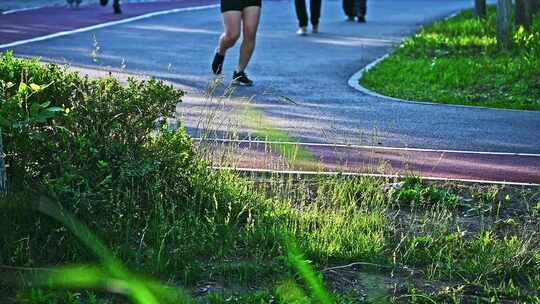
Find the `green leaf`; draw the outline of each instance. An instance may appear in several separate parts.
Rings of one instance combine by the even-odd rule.
[[[50,102],[48,101],[43,103],[40,105],[42,108],[47,108],[50,104]]]
[[[33,92],[37,92],[37,91],[41,90],[41,86],[34,83],[31,83],[30,85],[30,89],[31,88]]]
[[[21,94],[25,93],[28,89],[28,87],[24,82],[20,82],[18,90],[18,93]]]
[[[302,253],[292,238],[287,235],[283,235],[284,239],[287,246],[287,250],[289,263],[293,266],[309,288],[312,294],[313,298],[317,300],[320,304],[329,304],[334,302],[331,297],[326,290],[320,277],[317,276],[312,267],[309,263],[304,257]]]
[[[64,112],[64,109],[60,107],[50,107],[46,109],[46,111],[53,112]]]
[[[301,288],[293,281],[289,280],[284,282],[277,287],[276,292],[282,303],[306,304],[308,304],[311,302],[309,298]]]
[[[30,111],[30,117],[38,116],[40,111],[41,111],[40,106],[39,104],[35,103],[34,103],[30,105],[29,113]]]
[[[9,120],[1,116],[0,117],[0,128],[7,128],[11,127],[11,124]]]
[[[44,285],[50,288],[99,288],[106,287],[108,281],[111,280],[110,275],[103,268],[95,266],[77,265],[73,266],[67,266],[55,268],[51,271],[44,274],[41,274],[34,278],[34,284],[39,285]]]

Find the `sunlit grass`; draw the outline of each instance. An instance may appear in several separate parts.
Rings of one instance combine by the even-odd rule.
[[[152,92],[141,101],[143,83],[131,81],[127,90],[113,79],[106,79],[95,83],[87,80],[85,96],[96,95],[84,107],[74,108],[64,128],[74,130],[60,136],[44,132],[25,149],[25,156],[40,156],[29,162],[20,161],[19,172],[28,176],[10,176],[10,192],[0,200],[0,270],[30,281],[15,297],[20,303],[71,304],[190,302],[221,304],[229,303],[383,303],[394,300],[434,303],[457,303],[472,300],[539,302],[535,292],[540,289],[540,250],[538,242],[539,191],[522,188],[503,194],[503,187],[432,183],[413,177],[401,179],[341,176],[310,176],[299,174],[252,175],[247,179],[230,170],[214,170],[194,152],[190,138],[181,127],[172,132],[164,124],[156,133],[155,122],[158,117],[170,114],[156,101],[165,102],[172,111],[180,93],[155,82],[147,84]],[[263,114],[249,104],[240,116],[255,132],[257,139],[293,143],[289,145],[272,144],[272,151],[294,166],[314,163],[313,157],[284,132],[277,130]],[[13,61],[7,56],[3,68],[9,72],[15,67],[29,65],[39,76],[47,75],[36,62]],[[62,86],[65,81],[58,81],[59,90],[69,102],[73,97],[73,84]],[[123,116],[134,118],[140,123],[110,124]],[[59,79],[63,72],[52,69],[54,79]],[[133,98],[142,110],[125,101]],[[77,75],[70,75],[74,84],[80,83]],[[475,287],[475,294],[470,294],[465,287]],[[0,285],[0,303],[4,291]],[[108,135],[112,126],[115,136]],[[52,269],[36,276],[31,274]]]
[[[429,25],[409,39],[388,58],[366,73],[362,79],[361,84],[385,95],[409,100],[499,108],[534,110],[540,110],[540,17],[535,17],[531,30],[515,29],[514,46],[511,51],[502,51],[497,48],[495,27],[495,9],[491,6],[486,19],[477,19],[470,10],[461,13],[455,17]]]
[[[304,170],[313,170],[317,168],[317,162],[312,153],[300,145],[294,144],[295,140],[286,132],[273,126],[270,121],[266,118],[262,112],[258,110],[251,104],[248,103],[244,105],[240,115],[240,120],[253,130],[253,134],[257,139],[271,142],[270,145],[273,151],[283,158],[286,161],[294,168],[301,168]],[[285,143],[287,144],[280,144],[280,142]]]

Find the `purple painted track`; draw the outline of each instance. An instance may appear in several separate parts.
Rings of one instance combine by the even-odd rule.
[[[128,18],[159,11],[179,8],[201,6],[213,4],[217,4],[219,0],[173,0],[166,1],[143,3],[129,3],[121,5],[123,13],[119,15],[114,15],[110,5],[103,7],[96,5],[83,6],[79,8],[57,7],[47,7],[39,9],[19,12],[5,15],[0,15],[0,44],[5,44],[17,41],[24,40],[47,35],[64,31],[68,31],[103,23]]]
[[[478,181],[523,183],[540,184],[540,156],[509,154],[481,154],[455,151],[455,152],[428,150],[387,149],[380,147],[350,147],[309,144],[303,144],[302,148],[314,157],[315,163],[309,161],[292,163],[282,158],[274,152],[269,152],[279,145],[246,142],[232,143],[222,142],[214,143],[210,140],[208,142],[217,156],[216,160],[220,159],[222,150],[233,151],[235,157],[233,166],[240,168],[250,168],[272,170],[286,170],[359,173],[368,174],[405,175],[416,175],[429,178],[471,180]],[[215,165],[222,166],[218,161]]]

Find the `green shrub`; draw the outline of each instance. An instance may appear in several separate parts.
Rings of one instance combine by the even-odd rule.
[[[51,101],[51,105],[62,107],[62,115],[41,120],[22,132],[6,134],[4,141],[9,165],[8,178],[12,191],[5,201],[24,210],[10,210],[0,214],[1,228],[0,263],[24,265],[55,263],[67,260],[74,261],[89,258],[81,247],[62,228],[28,209],[42,196],[50,197],[90,226],[92,230],[103,237],[120,256],[156,271],[197,273],[199,267],[189,258],[214,255],[232,236],[233,223],[246,223],[251,197],[232,175],[210,172],[202,161],[195,156],[190,140],[183,130],[168,131],[164,119],[173,115],[183,92],[156,80],[142,81],[131,79],[124,86],[111,77],[95,80],[80,76],[56,65],[43,65],[34,60],[16,59],[8,52],[0,57],[0,74],[4,83],[35,83],[43,86],[39,92],[26,96],[29,105]],[[3,91],[2,101],[21,97],[14,85]]]
[[[398,204],[412,207],[417,206],[439,205],[445,207],[456,207],[459,202],[459,197],[447,190],[437,188],[433,186],[425,185],[422,182],[419,178],[411,177],[405,180],[402,187],[397,192],[395,200]]]

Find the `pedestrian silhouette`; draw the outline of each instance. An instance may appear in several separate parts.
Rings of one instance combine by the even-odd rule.
[[[299,23],[299,29],[297,32],[297,34],[302,36],[307,35],[308,16],[306,6],[306,0],[295,0],[295,7],[297,16]],[[312,33],[318,33],[318,28],[321,9],[321,0],[310,0],[310,11],[311,15],[310,18],[312,26]]]
[[[121,0],[114,0],[113,3],[113,10],[115,14],[121,14],[120,2],[119,1]],[[106,6],[108,4],[108,0],[100,0],[100,4],[103,6]]]
[[[343,0],[343,9],[349,21],[354,21],[355,16],[356,17],[358,22],[362,23],[366,22],[365,16],[367,11],[367,0]]]
[[[73,7],[75,4],[75,7],[79,7],[79,6],[82,1],[83,0],[67,0],[68,5],[71,7]]]

